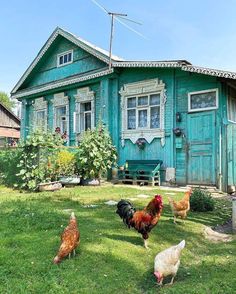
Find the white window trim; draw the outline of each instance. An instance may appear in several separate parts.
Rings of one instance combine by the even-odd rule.
[[[74,95],[75,99],[75,110],[73,118],[73,131],[78,135],[78,139],[79,141],[81,139],[81,135],[84,131],[85,130],[81,130],[80,122],[81,108],[81,104],[84,103],[91,102],[91,109],[90,111],[86,111],[83,113],[91,113],[91,129],[94,129],[95,127],[95,95],[94,91],[91,91],[89,87],[83,87],[85,88],[81,88],[77,89],[77,93],[78,94]],[[79,118],[79,127],[78,130],[76,124],[77,122],[77,115]]]
[[[67,132],[68,138],[69,138],[70,138],[69,129],[69,100],[68,96],[66,96],[65,97],[64,92],[60,93],[54,94],[54,97],[52,101],[53,107],[53,125],[54,131],[56,127],[59,127],[56,124],[56,108],[62,107],[66,107],[67,128]],[[69,139],[68,140],[67,144],[69,144]]]
[[[72,63],[73,61],[73,50],[70,50],[63,52],[57,55],[57,67],[61,67]],[[71,61],[61,64],[59,63],[60,59],[60,57],[68,54],[71,53]]]
[[[219,100],[218,95],[219,97],[218,92],[218,88],[214,88],[212,89],[204,90],[200,91],[190,92],[188,94],[188,112],[193,112],[206,111],[216,109],[218,109]],[[215,91],[216,93],[216,106],[212,107],[200,108],[195,109],[191,109],[191,95],[198,94],[202,94],[210,92],[214,92]]]
[[[148,143],[151,143],[154,138],[161,138],[161,143],[163,147],[165,144],[165,133],[164,126],[165,118],[164,114],[165,110],[166,96],[165,84],[161,80],[157,79],[151,79],[153,80],[148,80],[126,84],[122,88],[119,92],[121,96],[121,102],[122,124],[121,128],[122,132],[121,139],[121,143],[124,148],[125,144],[125,139],[130,139],[134,144],[138,138],[145,138]],[[131,130],[127,129],[127,98],[143,96],[147,95],[151,95],[153,94],[160,94],[160,128],[153,128],[155,129],[150,128],[150,117],[148,117],[148,122],[149,128],[137,128]],[[152,106],[138,106],[134,109],[142,109],[140,108],[146,109]],[[150,115],[150,111],[148,111],[148,115]],[[136,116],[136,123],[138,118]]]
[[[47,113],[48,115],[47,106],[47,101],[43,98],[45,97],[40,97],[36,99],[35,98],[33,105],[33,119],[32,124],[33,122],[33,129],[35,130],[39,127],[36,124],[36,113],[40,111],[44,111],[45,113],[44,132],[45,131],[47,131]]]

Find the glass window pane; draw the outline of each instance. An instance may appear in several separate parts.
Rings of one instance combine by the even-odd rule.
[[[136,110],[134,109],[132,110],[128,110],[127,113],[127,128],[130,129],[136,129]]]
[[[86,102],[88,103],[84,103],[84,110],[86,111],[90,111],[91,109],[91,102]]]
[[[192,94],[190,98],[190,107],[192,110],[196,109],[207,108],[216,107],[216,93],[215,91],[211,91],[213,92],[195,94]]]
[[[91,113],[85,113],[85,130],[90,129],[91,129]]]
[[[150,128],[160,128],[160,107],[152,107],[150,110]]]
[[[152,94],[154,95],[150,95],[150,105],[160,105],[160,94]]]
[[[59,61],[60,66],[62,63],[63,65],[63,56],[60,56]]]
[[[136,97],[131,97],[133,98],[128,98],[127,101],[127,108],[132,108],[136,107]]]
[[[71,60],[72,55],[71,57],[71,55],[73,54],[69,53],[68,54],[68,62],[72,61]]]
[[[139,110],[138,113],[138,127],[142,128],[147,127],[147,110]]]
[[[67,114],[66,113],[66,107],[64,106],[62,107],[57,107],[56,109],[58,117],[59,116]]]
[[[143,97],[138,97],[138,106],[141,106],[148,105],[148,96],[141,96]]]
[[[68,57],[66,53],[64,56],[64,63],[67,63],[68,61]]]

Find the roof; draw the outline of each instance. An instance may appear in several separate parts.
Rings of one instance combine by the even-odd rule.
[[[20,124],[21,121],[20,118],[15,115],[10,109],[5,106],[0,102],[0,106],[6,110],[9,114],[15,118],[18,122]]]
[[[76,78],[72,77],[60,80],[38,87],[24,90],[17,92],[26,79],[38,63],[55,40],[59,35],[65,38],[99,59],[109,65],[109,52],[96,46],[85,40],[61,28],[57,27],[46,42],[36,57],[20,79],[16,85],[13,89],[11,93],[15,98],[21,98],[25,96],[34,94],[39,93],[41,89],[49,90],[66,85],[66,83],[71,84],[109,74],[113,72],[107,68],[100,70],[99,74],[95,73],[95,74],[88,73],[87,77],[83,75]],[[153,61],[126,61],[119,57],[112,55],[112,67],[115,68],[161,68],[180,68],[181,70],[191,72],[230,79],[236,80],[236,72],[227,71],[194,66],[186,60]]]

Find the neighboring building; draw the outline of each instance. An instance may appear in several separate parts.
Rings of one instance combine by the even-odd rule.
[[[167,174],[170,181],[175,176],[177,184],[214,185],[224,190],[229,186],[236,185],[236,73],[197,67],[184,60],[170,61],[125,61],[112,55],[112,69],[108,67],[109,57],[107,52],[79,38],[64,30],[57,28],[49,38],[37,56],[12,91],[12,97],[22,101],[22,129],[21,135],[24,139],[32,128],[41,128],[53,130],[58,127],[69,135],[68,145],[77,145],[82,133],[89,128],[93,128],[100,118],[108,128],[119,153],[119,163],[123,165],[126,159],[163,159],[163,167],[167,169]],[[139,149],[136,140],[144,137],[147,143],[143,150]],[[175,171],[174,175],[170,176],[171,172]]]
[[[18,141],[20,137],[20,119],[11,111],[2,104],[0,102],[0,146],[13,145],[15,145]]]

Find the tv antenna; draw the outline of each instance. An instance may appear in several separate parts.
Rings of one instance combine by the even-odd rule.
[[[141,23],[127,18],[127,14],[112,12],[109,11],[101,5],[95,0],[91,0],[91,1],[107,14],[111,17],[111,28],[110,33],[109,52],[109,70],[111,69],[112,65],[112,47],[114,32],[114,21],[115,19],[124,26],[140,36],[146,39],[147,39],[146,37],[136,30],[129,26],[120,19],[123,19],[139,25],[143,25]]]

